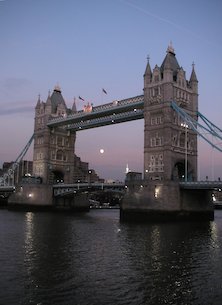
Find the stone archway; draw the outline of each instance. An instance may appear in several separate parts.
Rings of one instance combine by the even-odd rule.
[[[64,173],[62,171],[58,170],[53,170],[52,172],[52,176],[51,180],[53,181],[53,184],[62,183],[64,182]]]
[[[175,181],[183,181],[185,176],[185,168],[184,161],[180,161],[176,163],[175,164],[172,171],[172,180]]]
[[[181,161],[176,162],[173,168],[172,173],[172,180],[175,181],[185,181],[185,165],[184,160],[179,160]],[[190,163],[191,162],[188,162],[187,167],[187,181],[193,181],[194,179],[194,171]]]

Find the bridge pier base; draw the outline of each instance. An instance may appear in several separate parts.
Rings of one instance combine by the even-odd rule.
[[[211,192],[209,190],[183,189],[182,190],[178,182],[168,181],[164,182],[158,181],[148,181],[143,180],[139,181],[129,181],[127,184],[127,190],[122,202],[120,210],[120,221],[145,221],[149,222],[154,221],[172,221],[191,220],[200,221],[205,220],[209,221],[214,219],[214,209],[211,196]]]
[[[67,211],[79,212],[84,212],[89,211],[89,203],[88,194],[82,193],[78,194],[74,194],[67,196],[62,196],[54,197],[53,192],[53,186],[45,184],[24,184],[17,187],[14,193],[12,193],[8,199],[8,208],[11,209],[43,210]]]
[[[41,184],[23,184],[25,185],[18,186],[13,194],[11,194],[8,200],[8,207],[11,208],[24,208],[26,207],[31,209],[31,208],[35,209],[40,208],[38,209],[44,208],[44,209],[48,208],[52,208],[53,204],[53,196],[52,187],[51,185]]]
[[[89,198],[88,193],[81,193],[77,194],[73,194],[68,196],[55,197],[54,200],[54,204],[56,209],[59,210],[69,210],[77,212],[88,212],[90,208]]]

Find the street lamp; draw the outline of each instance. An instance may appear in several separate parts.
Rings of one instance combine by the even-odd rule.
[[[89,184],[91,184],[91,177],[92,171],[90,170],[88,170],[89,178]]]
[[[181,123],[181,125],[184,129],[185,127],[185,182],[187,182],[188,165],[187,155],[188,151],[186,150],[188,150],[187,143],[187,137],[188,125],[185,123]]]

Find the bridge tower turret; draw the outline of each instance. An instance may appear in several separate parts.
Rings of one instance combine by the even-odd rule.
[[[57,85],[51,95],[49,91],[48,97],[46,102],[41,101],[39,96],[36,106],[35,111],[34,136],[33,170],[33,174],[42,178],[44,184],[51,184],[59,181],[63,181],[66,183],[73,183],[74,163],[74,147],[76,136],[75,132],[68,131],[63,127],[59,127],[50,129],[47,125],[48,121],[52,118],[60,116],[65,116],[72,113],[72,109],[68,109],[62,95],[60,87]]]
[[[186,73],[178,63],[172,44],[167,48],[167,53],[160,67],[156,65],[152,72],[149,61],[148,61],[144,76],[144,169],[144,180],[158,180],[163,181],[168,180],[178,180],[189,181],[197,179],[197,135],[190,129],[186,125],[172,108],[170,103],[173,101],[186,110],[186,112],[197,120],[198,98],[198,83],[195,71],[193,66],[190,81],[186,80]]]

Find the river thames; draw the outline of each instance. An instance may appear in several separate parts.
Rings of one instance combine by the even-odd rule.
[[[0,210],[0,305],[28,304],[43,305],[121,305],[165,304],[210,305],[221,305],[222,295],[222,210],[215,211],[215,220],[211,222],[195,223],[163,223],[139,224],[119,223],[119,210],[92,210],[85,214],[77,214],[45,212],[20,212],[4,210]]]

